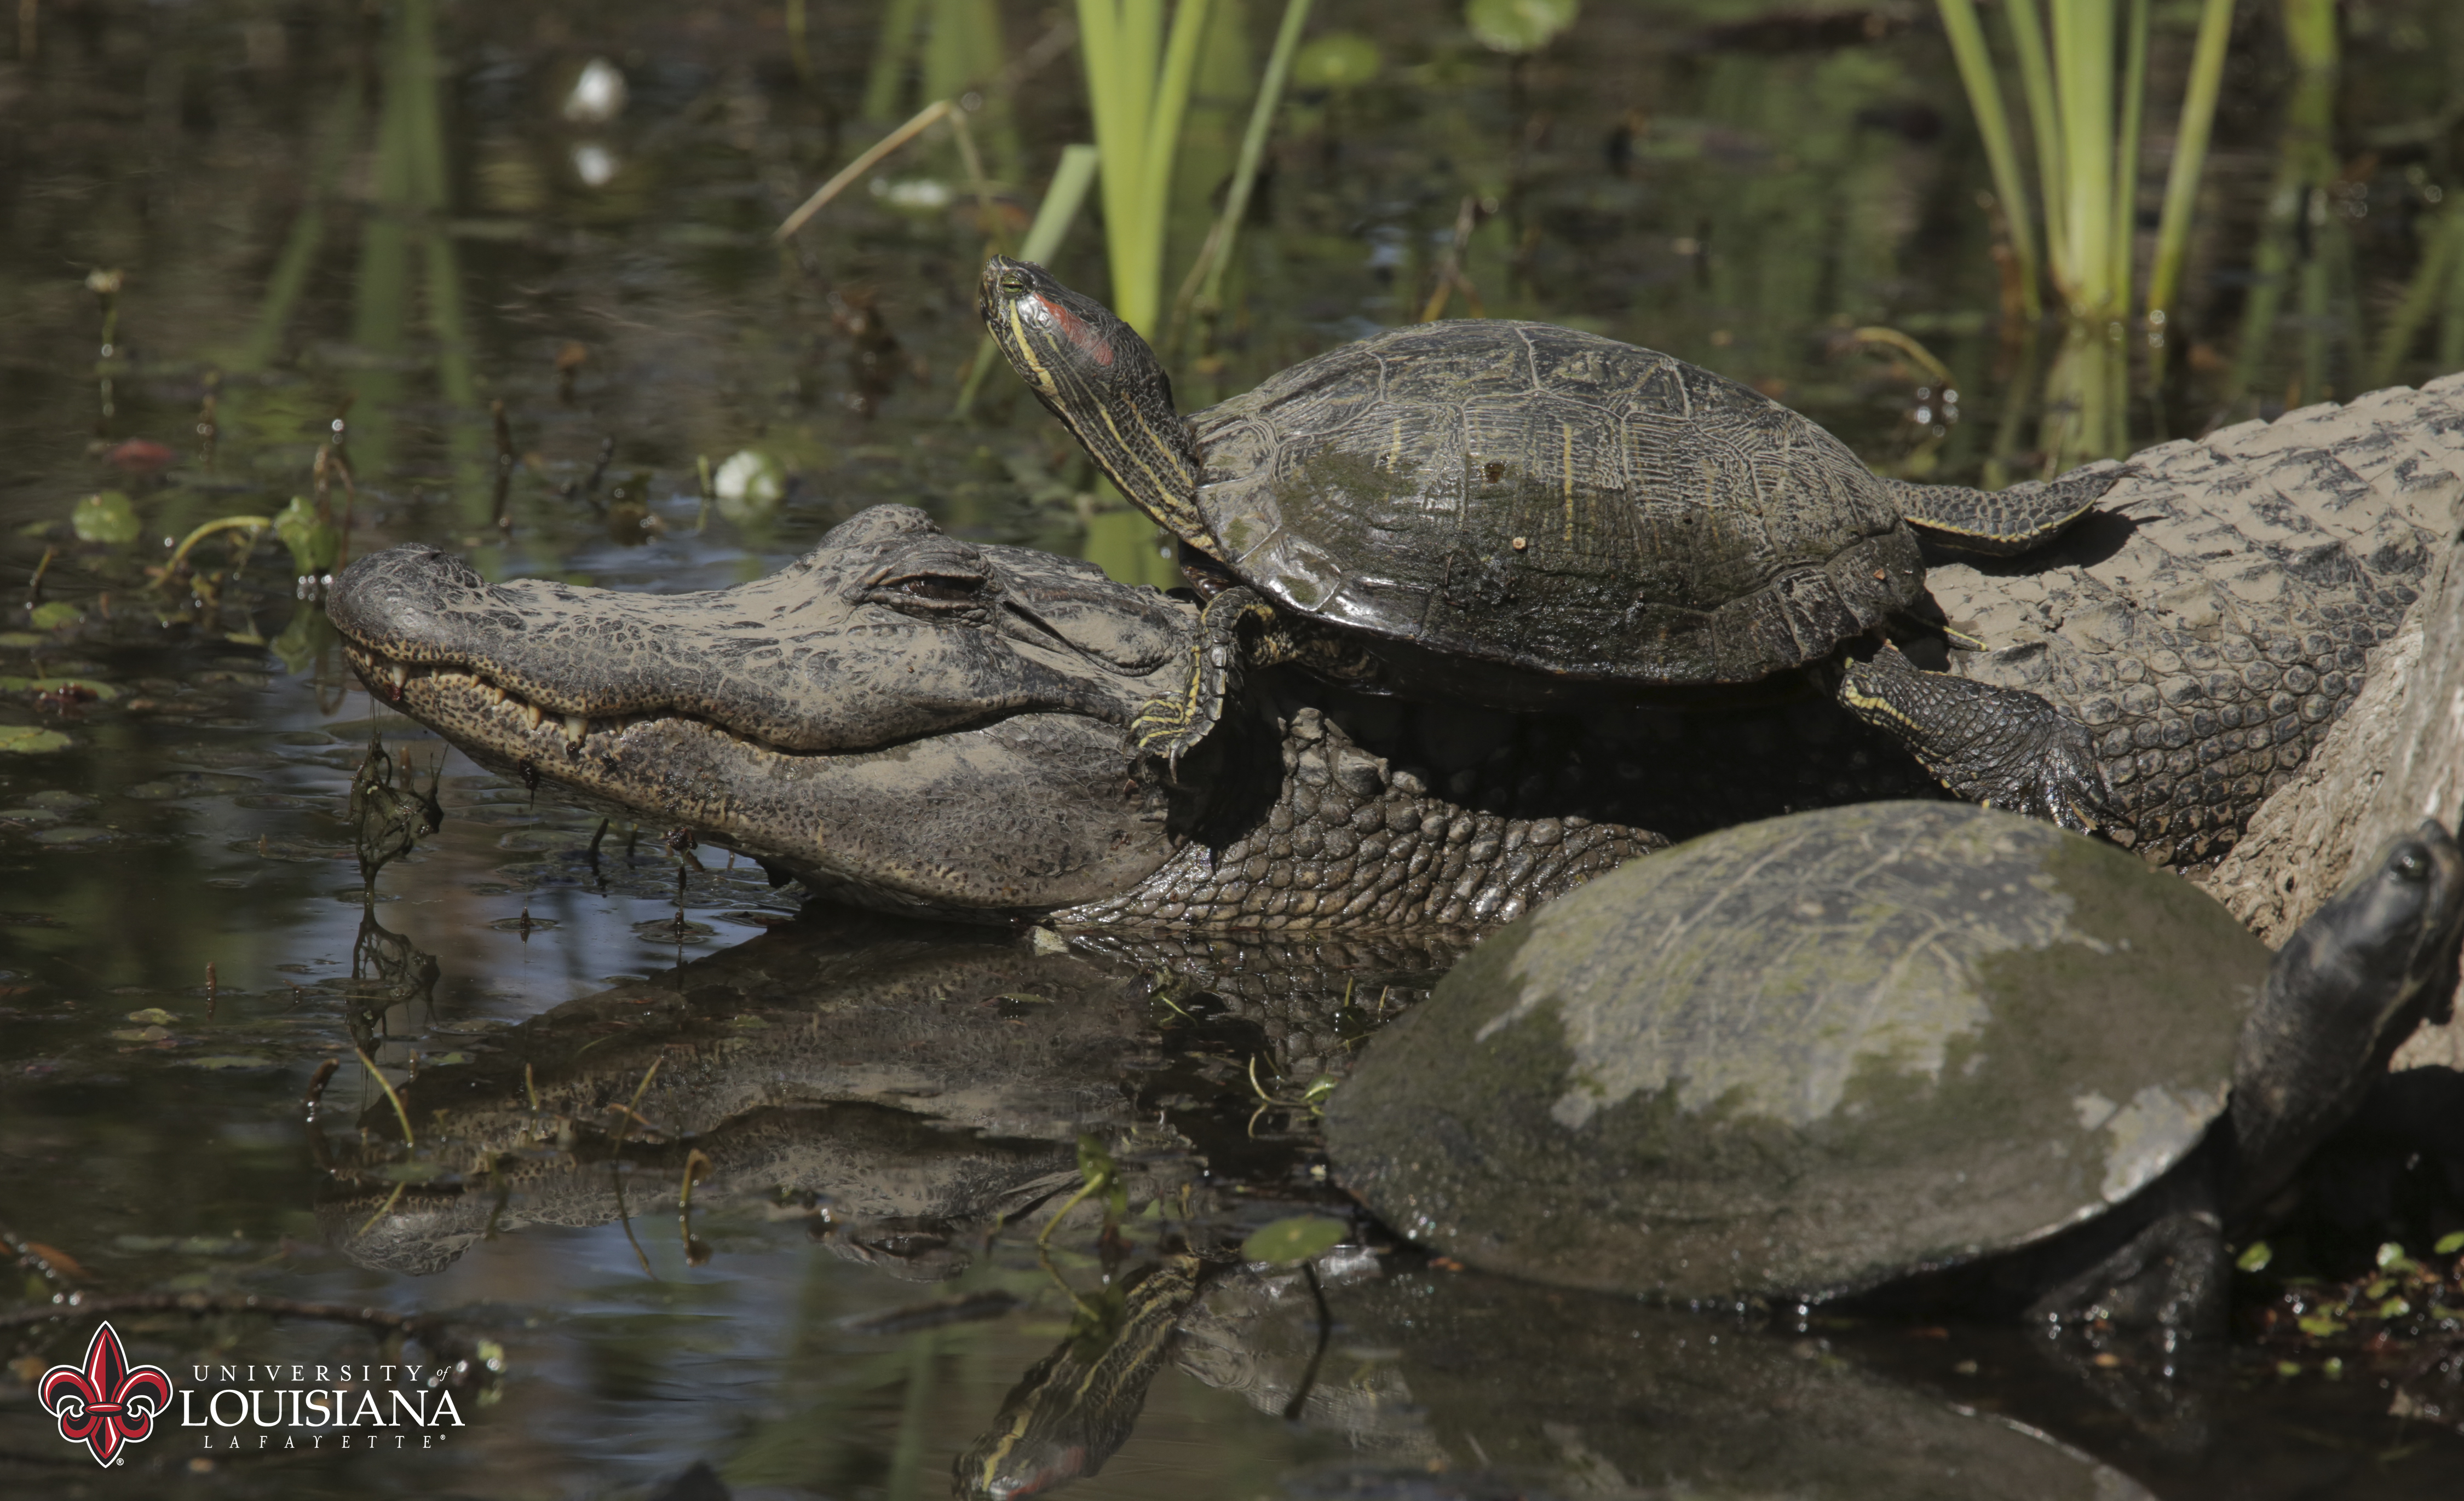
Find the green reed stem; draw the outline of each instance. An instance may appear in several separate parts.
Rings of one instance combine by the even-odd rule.
[[[882,120],[891,118],[898,108],[908,70],[915,53],[922,0],[890,0],[869,72],[861,114],[868,120]]]
[[[1210,0],[1178,0],[1166,42],[1163,0],[1078,0],[1081,42],[1100,163],[1113,311],[1150,338],[1160,335],[1162,267],[1172,175]]]
[[[2024,98],[2028,105],[2038,170],[2047,257],[2057,280],[2061,274],[2062,247],[2067,241],[2064,143],[2059,122],[2053,71],[2047,56],[2044,30],[2035,0],[2007,0],[2007,18],[2012,30]]]
[[[2062,144],[2061,188],[2066,198],[2063,236],[2048,256],[2057,281],[2076,316],[2104,317],[2116,312],[2110,255],[2114,185],[2113,55],[2115,40],[2112,0],[2052,0],[2052,36]]]
[[[2025,310],[2032,322],[2040,315],[2039,272],[2033,222],[2011,122],[1985,36],[1971,0],[1938,0],[1938,8],[1984,144],[2009,230],[2011,245],[2022,284]]]
[[[2126,51],[2121,98],[2122,116],[2113,154],[2114,181],[2110,237],[2106,250],[2112,291],[2111,307],[2116,315],[2125,315],[2130,308],[2140,159],[2149,43],[2149,0],[2132,0],[2124,36]]]
[[[1311,6],[1311,0],[1288,0],[1246,127],[1222,213],[1203,255],[1205,276],[1197,300],[1198,307],[1210,315],[1220,309],[1221,287],[1241,222],[1244,220],[1265,146]]]
[[[2189,224],[2212,128],[2235,0],[2205,0],[2170,163],[2147,296],[2148,321],[2160,359],[2188,248]]]

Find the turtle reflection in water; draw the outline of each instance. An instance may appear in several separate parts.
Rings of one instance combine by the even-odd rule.
[[[2022,553],[2059,534],[2126,471],[2109,465],[1997,493],[1879,478],[1823,428],[1746,386],[1670,357],[1572,329],[1510,320],[1464,320],[1393,331],[1302,362],[1248,393],[1182,421],[1159,360],[1132,328],[1035,266],[995,256],[980,281],[982,315],[1015,368],[1124,493],[1175,535],[1208,602],[1187,689],[1149,705],[1133,729],[1142,750],[1175,760],[1213,728],[1243,666],[1296,660],[1329,678],[1521,710],[1745,683],[1806,668],[1855,715],[1895,735],[1954,794],[2088,830],[2121,817],[2087,729],[2035,693],[1917,669],[1885,639],[1891,629],[1925,631],[1913,613],[1928,607],[1914,522],[1953,547],[1997,555]]]
[[[1336,1177],[1402,1231],[1469,1263],[1560,1284],[1693,1300],[1829,1296],[1879,1290],[1992,1311],[2192,1331],[2216,1329],[2223,1314],[2222,1226],[2264,1201],[2356,1104],[2453,968],[2464,908],[2464,858],[2434,820],[2393,841],[2273,956],[2203,891],[2106,846],[2018,818],[1952,803],[1850,806],[1738,827],[1624,867],[1494,936],[1445,979],[1432,999],[1375,1038],[1327,1110]]]

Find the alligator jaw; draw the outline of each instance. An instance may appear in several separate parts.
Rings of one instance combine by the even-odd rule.
[[[1118,729],[1079,715],[1033,712],[883,749],[841,752],[782,751],[699,720],[667,713],[598,717],[548,713],[466,669],[405,664],[346,640],[350,662],[375,694],[491,767],[539,778],[577,801],[667,827],[688,826],[705,840],[785,866],[822,894],[904,910],[986,917],[1045,910],[1097,900],[1136,884],[1170,858],[1183,840],[1166,830],[1167,791],[1126,774]]]

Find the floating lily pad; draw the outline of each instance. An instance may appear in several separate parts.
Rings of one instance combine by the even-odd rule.
[[[143,529],[126,493],[109,489],[77,501],[72,512],[72,527],[79,540],[96,544],[124,545],[138,539]]]
[[[1243,1244],[1242,1254],[1246,1261],[1295,1264],[1312,1259],[1341,1243],[1348,1229],[1344,1222],[1324,1216],[1303,1215],[1277,1220],[1251,1233]]]
[[[126,1019],[143,1024],[169,1025],[180,1019],[172,1012],[158,1007],[143,1009],[127,1013]]]
[[[0,753],[11,752],[27,754],[48,752],[66,749],[75,744],[73,737],[61,731],[34,726],[0,726]]]
[[[173,1034],[165,1028],[158,1025],[135,1029],[116,1030],[108,1034],[113,1040],[132,1043],[154,1042],[167,1039]]]
[[[1464,17],[1474,36],[1485,46],[1507,54],[1526,54],[1538,50],[1573,24],[1579,11],[1579,0],[1468,0]]]
[[[253,1055],[230,1054],[209,1055],[179,1060],[182,1066],[220,1072],[234,1072],[273,1068],[278,1065],[275,1059]]]
[[[121,837],[116,832],[108,829],[80,825],[65,825],[37,831],[32,837],[35,843],[55,848],[77,848],[110,842]]]
[[[84,612],[83,607],[71,601],[57,600],[38,605],[30,614],[30,623],[39,630],[52,631],[74,623],[82,619]]]
[[[497,931],[521,932],[537,932],[554,929],[561,925],[556,921],[535,918],[524,919],[517,917],[494,921],[489,925]]]
[[[1300,88],[1339,90],[1356,87],[1375,77],[1382,62],[1376,44],[1357,33],[1339,32],[1323,35],[1304,46],[1293,60],[1292,79]]]

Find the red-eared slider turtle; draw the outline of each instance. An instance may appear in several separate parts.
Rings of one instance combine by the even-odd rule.
[[[1689,1299],[1837,1295],[1970,1262],[1964,1291],[2053,1316],[2094,1310],[2120,1322],[2204,1325],[2219,1309],[2222,1222],[2271,1193],[2355,1104],[2453,966],[2464,912],[2464,858],[2434,820],[2399,838],[2273,956],[2205,892],[2107,845],[2001,814],[1944,802],[1853,805],[1735,827],[1623,867],[1500,932],[1447,976],[1431,999],[1374,1039],[1326,1112],[1335,1177],[1400,1230],[1467,1263],[1565,1285]]]
[[[1918,670],[1883,641],[1882,627],[1925,601],[1915,523],[1969,550],[2015,554],[2051,537],[2086,511],[2123,471],[2109,465],[1998,493],[1882,479],[1810,420],[1732,381],[1670,357],[1571,329],[1505,319],[1445,322],[1392,331],[1300,363],[1246,394],[1181,420],[1161,364],[1134,330],[1035,266],[995,257],[983,272],[980,310],[1024,381],[1129,497],[1176,535],[1209,603],[1187,694],[1152,705],[1133,730],[1143,750],[1176,757],[1212,728],[1245,655],[1236,633],[1253,620],[1264,626],[1244,651],[1250,665],[1299,659],[1327,675],[1513,709],[1556,706],[1611,693],[1739,684],[1808,667],[1848,708],[1896,735],[1955,794],[2085,829],[2110,818],[2113,799],[2084,728],[2035,694]]]

